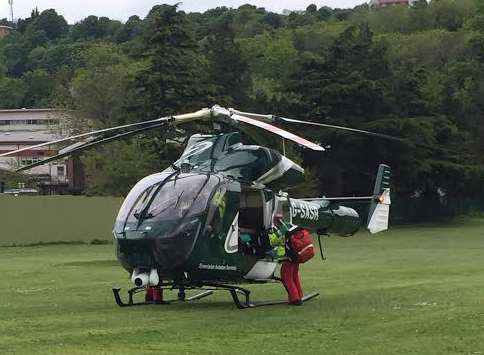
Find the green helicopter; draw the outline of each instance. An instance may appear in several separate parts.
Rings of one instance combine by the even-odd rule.
[[[97,146],[152,130],[202,120],[209,120],[220,126],[217,133],[206,135],[198,134],[191,136],[181,157],[164,171],[145,177],[134,186],[125,199],[116,218],[113,232],[117,258],[132,280],[134,287],[128,291],[128,303],[123,302],[118,288],[112,289],[115,300],[120,307],[154,303],[133,301],[135,295],[149,288],[178,290],[177,298],[161,304],[202,299],[218,290],[228,290],[236,306],[240,309],[288,302],[284,301],[255,303],[250,301],[250,291],[240,286],[244,284],[280,282],[275,273],[279,261],[271,250],[267,232],[273,228],[276,215],[291,223],[310,230],[319,235],[352,236],[364,225],[373,234],[388,229],[390,198],[390,168],[383,164],[379,165],[373,195],[358,197],[293,199],[284,190],[303,181],[304,169],[277,151],[263,146],[243,144],[239,130],[250,136],[253,128],[262,129],[311,150],[324,151],[323,147],[273,125],[277,123],[306,124],[389,138],[381,134],[344,127],[302,121],[267,115],[252,114],[215,106],[194,113],[167,117],[85,133],[21,149],[0,155],[0,157],[47,145],[58,145],[71,141],[81,140],[61,150],[57,155],[18,170],[26,170]],[[363,219],[355,209],[343,205],[356,202],[368,204],[369,215]],[[201,290],[198,294],[187,298],[186,290]],[[318,293],[310,293],[304,297],[303,302],[316,297]]]

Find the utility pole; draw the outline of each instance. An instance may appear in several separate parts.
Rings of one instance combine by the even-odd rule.
[[[10,8],[10,20],[13,25],[14,22],[14,17],[13,4],[13,0],[8,0],[8,1]]]

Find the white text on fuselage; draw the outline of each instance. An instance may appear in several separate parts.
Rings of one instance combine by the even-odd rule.
[[[292,202],[290,207],[291,217],[294,218],[298,218],[311,221],[318,221],[319,219],[319,207],[311,204],[298,202]]]
[[[222,265],[206,264],[200,263],[198,267],[199,269],[204,270],[210,270],[229,271],[237,271],[237,267],[236,266],[226,265]]]

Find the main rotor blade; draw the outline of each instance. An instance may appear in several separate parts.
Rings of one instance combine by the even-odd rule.
[[[278,122],[293,123],[309,125],[314,126],[334,129],[347,131],[367,135],[369,135],[385,139],[397,141],[402,142],[409,142],[405,139],[396,137],[380,133],[363,130],[347,127],[335,125],[319,123],[299,120],[281,117],[273,115],[265,115],[250,113],[241,112],[234,109],[230,109],[231,112],[252,118],[258,120],[265,122],[272,122],[270,123]]]
[[[145,127],[113,136],[103,139],[85,142],[76,143],[62,150],[56,155],[40,161],[20,168],[14,171],[19,172],[32,169],[32,168],[46,164],[50,162],[58,160],[64,157],[90,149],[100,145],[131,136],[153,129],[165,126],[168,122],[163,122],[147,127]]]
[[[325,151],[325,149],[317,144],[312,142],[278,127],[272,125],[268,123],[239,114],[232,112],[229,110],[222,108],[218,106],[213,106],[212,111],[215,117],[220,119],[225,122],[231,123],[231,121],[240,122],[263,129],[269,132],[294,142],[300,145],[313,150],[318,151]]]
[[[261,128],[287,139],[307,148],[311,149],[315,151],[325,151],[325,149],[319,145],[294,134],[272,125],[261,121],[240,115],[234,115],[230,116],[235,120],[254,126]]]
[[[0,157],[4,157],[14,155],[18,153],[33,149],[66,142],[78,139],[85,138],[110,132],[143,126],[149,126],[153,124],[164,122],[186,123],[194,120],[198,118],[205,118],[211,116],[211,109],[203,109],[196,112],[179,115],[164,117],[152,120],[119,126],[93,131],[72,136],[48,142],[26,147],[13,151],[1,154]]]
[[[153,123],[165,121],[166,122],[172,120],[172,117],[164,117],[153,120],[125,125],[103,129],[101,130],[93,131],[64,138],[35,145],[30,146],[6,153],[0,154],[0,157],[4,157],[14,155],[18,153],[33,149],[65,142],[78,139],[85,138],[99,134],[101,134],[138,126],[153,124]]]

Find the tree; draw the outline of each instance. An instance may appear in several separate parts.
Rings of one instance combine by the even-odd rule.
[[[307,6],[306,11],[307,14],[315,14],[318,10],[316,5],[314,4],[309,4],[311,5]]]
[[[133,103],[133,107],[147,119],[182,111],[201,107],[199,80],[199,65],[197,53],[197,47],[189,26],[187,15],[183,12],[177,10],[177,6],[160,5],[154,7],[144,21],[141,37],[141,47],[135,56],[144,62],[143,68],[136,77],[136,99]]]
[[[29,184],[28,177],[24,175],[19,173],[15,173],[8,171],[0,169],[0,184],[4,183],[4,187],[5,189],[14,188],[18,188],[18,183],[23,183],[27,185],[25,186],[29,186]]]
[[[16,109],[24,107],[25,100],[27,89],[27,85],[23,80],[19,79],[4,78],[0,80],[0,108],[5,109]]]
[[[114,38],[117,33],[124,27],[119,21],[113,21],[106,17],[99,17],[91,15],[77,23],[73,26],[71,31],[71,35],[76,41],[83,40],[93,40],[105,38]]]
[[[25,19],[19,19],[17,22],[17,31],[21,32],[19,33],[24,33],[29,25],[33,22],[34,22],[37,17],[39,17],[40,14],[37,8],[33,9],[31,12],[31,16]]]
[[[138,138],[130,141],[123,141],[112,143],[103,147],[84,156],[82,160],[86,176],[87,195],[125,196],[129,191],[139,180],[153,172],[157,165],[157,155],[153,151],[149,149],[151,145],[143,139]]]
[[[434,0],[430,2],[429,8],[434,19],[436,25],[441,28],[444,28],[450,31],[456,31],[463,26],[467,18],[476,11],[473,0]]]
[[[71,109],[75,110],[79,121],[93,129],[115,126],[126,122],[129,118],[126,113],[128,109],[126,98],[130,96],[130,91],[137,74],[140,69],[139,65],[132,61],[112,44],[105,44],[99,43],[91,46],[82,53],[83,67],[78,70],[71,84],[69,102],[72,102]]]
[[[318,10],[318,15],[317,15],[320,20],[325,21],[329,19],[332,15],[333,14],[333,10],[325,5]]]
[[[21,77],[25,69],[27,58],[29,53],[31,49],[25,44],[25,40],[23,35],[17,32],[13,32],[8,36],[4,37],[1,41],[0,52],[1,63],[5,66],[8,74],[13,77]]]
[[[293,92],[301,96],[300,106],[297,111],[298,114],[303,114],[308,117],[317,117],[321,119],[328,115],[332,117],[370,117],[380,114],[385,108],[386,80],[389,74],[388,65],[385,58],[385,47],[373,43],[373,35],[367,26],[360,27],[350,27],[343,32],[329,49],[328,53],[324,52],[316,55],[306,53],[301,56],[301,71],[294,74],[293,85]]]
[[[115,35],[115,39],[116,43],[120,43],[127,42],[139,36],[141,32],[142,20],[137,16],[131,16],[125,24],[119,29]]]
[[[35,69],[32,71],[27,72],[24,76],[24,80],[26,84],[27,88],[27,93],[25,102],[25,106],[33,108],[41,108],[50,107],[50,103],[51,97],[55,88],[55,82],[50,74],[46,70],[42,69]]]
[[[481,181],[484,175],[484,103],[484,6],[481,0],[422,0],[409,7],[390,7],[371,12],[365,4],[348,10],[309,6],[305,12],[298,12],[288,16],[275,14],[249,4],[236,9],[220,7],[201,13],[186,14],[171,5],[155,6],[146,18],[132,17],[125,24],[102,17],[90,16],[69,28],[62,17],[52,10],[40,13],[35,9],[29,18],[18,20],[16,31],[0,39],[0,108],[38,107],[52,104],[75,110],[74,129],[85,130],[198,109],[215,102],[242,107],[255,112],[268,112],[321,122],[355,127],[405,137],[412,143],[396,144],[340,132],[293,127],[297,133],[332,147],[323,157],[304,154],[304,166],[315,173],[309,179],[313,189],[317,184],[326,193],[367,193],[376,165],[382,161],[393,165],[398,194],[438,196],[438,193],[472,195],[484,189]],[[179,154],[180,147],[166,145],[169,133],[160,131],[150,137],[106,147],[86,156],[91,192],[117,194],[126,191],[127,185],[114,192],[111,181],[133,183],[139,174],[164,167]],[[123,160],[123,156],[136,160],[137,166]]]
[[[423,9],[428,7],[428,1],[426,0],[416,0],[412,5],[413,8],[416,9]]]
[[[270,28],[275,29],[282,27],[284,24],[284,20],[282,16],[276,13],[270,12],[268,12],[263,16],[262,21],[265,24]]]
[[[58,15],[54,9],[50,9],[43,11],[39,16],[35,15],[34,20],[27,26],[26,30],[35,31],[43,31],[48,39],[51,40],[56,39],[66,34],[68,30],[68,25],[66,21],[62,16]]]
[[[222,105],[242,107],[246,106],[248,102],[249,79],[248,66],[243,58],[239,45],[235,40],[235,33],[232,26],[232,15],[228,14],[221,17],[212,30],[205,45],[207,54],[208,66],[208,70],[206,79],[213,88],[213,103],[218,103]]]
[[[132,89],[135,77],[140,68],[138,64],[134,62],[113,45],[109,44],[98,43],[94,44],[82,53],[83,67],[77,71],[67,96],[64,101],[72,112],[71,119],[69,126],[72,133],[121,125],[131,120],[139,121],[139,117],[130,117],[127,106],[128,102],[127,98],[133,95]],[[83,159],[86,176],[87,194],[108,195],[119,195],[126,194],[136,181],[152,172],[158,165],[152,145],[142,139],[116,143],[104,146],[96,151],[88,152]]]

